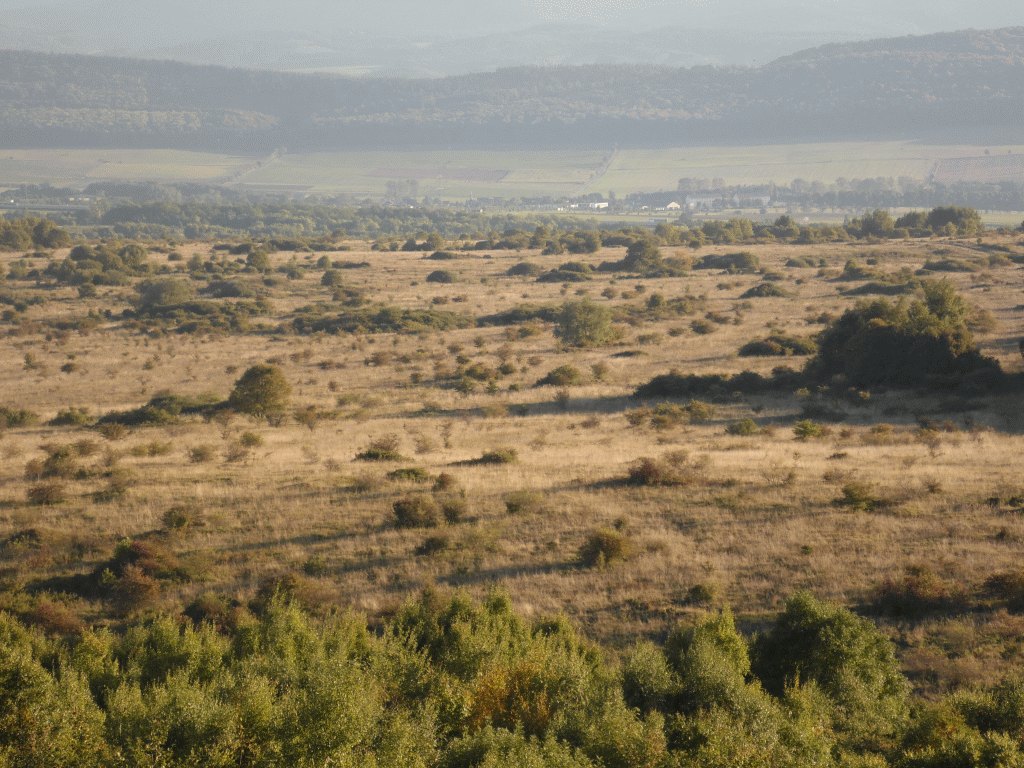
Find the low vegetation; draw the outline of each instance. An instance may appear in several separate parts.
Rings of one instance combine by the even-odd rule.
[[[320,236],[161,241],[93,240],[2,253],[0,409],[0,656],[0,761],[18,765],[300,765],[857,766],[1016,765],[1022,743],[1014,682],[1024,655],[1024,586],[1019,560],[1024,518],[1020,267],[1024,248],[1017,233],[804,243],[784,220],[770,239],[739,222],[599,232],[501,226],[455,238],[424,226],[366,240]],[[46,267],[69,260],[73,245],[102,258],[71,260],[89,282],[59,281]],[[915,274],[941,258],[986,263],[981,271]],[[427,282],[428,274],[451,264],[458,283]],[[537,282],[550,271],[587,275],[581,281]],[[757,286],[780,286],[786,295],[744,295]],[[872,286],[909,285],[908,292],[870,294]],[[848,224],[875,232],[884,216]],[[201,322],[245,315],[247,323]]]

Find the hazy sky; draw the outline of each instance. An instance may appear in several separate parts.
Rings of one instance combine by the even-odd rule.
[[[0,47],[56,51],[154,56],[219,62],[216,48],[276,46],[272,66],[289,68],[289,52],[278,43],[290,35],[295,50],[325,45],[339,51],[338,40],[354,36],[365,39],[464,37],[554,23],[581,23],[634,31],[673,27],[724,32],[740,40],[749,33],[751,48],[759,44],[774,54],[802,47],[844,39],[852,40],[963,29],[1024,25],[1024,0],[902,0],[760,0],[443,0],[118,0],[0,0]],[[253,58],[254,65],[267,66],[268,59]],[[775,47],[764,47],[764,41],[777,40]]]
[[[968,27],[1016,26],[1024,24],[1024,5],[1018,0],[905,0],[896,3],[891,0],[677,0],[372,0],[181,0],[114,0],[69,2],[65,0],[0,0],[0,9],[49,10],[50,21],[58,26],[71,19],[120,22],[126,31],[144,28],[153,36],[179,35],[183,32],[203,36],[267,24],[312,31],[326,27],[347,27],[370,31],[448,30],[458,34],[490,31],[506,25],[580,21],[642,28],[679,23],[714,27],[737,23],[757,23],[755,34],[770,34],[795,27],[844,26],[852,30],[892,28],[893,32],[953,30]],[[17,14],[6,14],[0,26],[18,23]]]

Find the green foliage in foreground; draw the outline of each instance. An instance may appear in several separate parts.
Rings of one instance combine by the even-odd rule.
[[[376,634],[353,615],[316,620],[282,600],[271,599],[256,617],[243,608],[221,616],[220,626],[157,617],[128,627],[123,634],[91,629],[71,639],[53,639],[0,614],[0,766],[375,766],[629,768],[832,766],[1019,766],[1024,760],[1024,685],[1010,680],[990,690],[956,694],[937,704],[912,706],[890,645],[873,625],[841,608],[798,594],[751,649],[727,610],[674,630],[662,647],[644,640],[629,652],[621,668],[579,637],[563,618],[529,623],[514,613],[507,598],[495,593],[482,603],[428,593],[409,603]]]

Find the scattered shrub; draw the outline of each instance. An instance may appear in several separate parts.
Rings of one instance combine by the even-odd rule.
[[[506,510],[509,514],[545,514],[550,511],[546,496],[542,493],[535,491],[517,491],[506,495],[504,499]]]
[[[451,542],[449,537],[443,534],[427,536],[423,541],[414,551],[417,556],[429,556],[439,554],[451,548]]]
[[[469,510],[468,503],[463,494],[459,493],[447,493],[435,497],[440,505],[441,512],[445,520],[449,524],[455,524],[464,520],[468,514]]]
[[[743,273],[755,273],[761,268],[758,258],[749,251],[729,254],[709,254],[697,260],[692,267],[696,269],[720,269],[734,274]]]
[[[840,498],[835,501],[836,505],[858,510],[869,511],[880,505],[880,500],[876,495],[872,486],[866,482],[852,481],[842,486]]]
[[[33,412],[23,409],[14,408],[6,406],[0,406],[0,430],[10,428],[18,428],[36,425],[40,422],[39,416]]]
[[[506,447],[504,448],[499,448],[483,453],[478,459],[472,460],[474,464],[490,465],[503,464],[515,464],[518,460],[518,454],[517,449]]]
[[[579,561],[584,567],[601,568],[610,566],[618,562],[626,561],[635,555],[636,547],[631,538],[623,532],[614,529],[602,528],[591,532],[587,537],[579,552]]]
[[[372,440],[365,449],[357,454],[355,458],[360,461],[403,461],[407,459],[399,452],[400,442],[397,435],[391,434]]]
[[[238,438],[238,443],[243,447],[249,449],[257,448],[263,446],[265,441],[263,437],[257,433],[250,431],[245,431],[240,434]]]
[[[27,499],[30,504],[40,506],[61,504],[67,500],[67,494],[65,486],[61,483],[54,481],[32,485],[28,488],[26,493]]]
[[[425,483],[431,481],[431,475],[425,470],[419,467],[406,467],[393,470],[386,475],[388,479],[396,481],[403,481],[421,483]]]
[[[686,452],[672,452],[659,459],[645,457],[638,460],[629,468],[626,481],[628,485],[643,486],[675,486],[691,484],[699,478],[698,471],[704,468],[703,460],[693,461]]]
[[[403,498],[393,502],[393,511],[397,526],[404,528],[429,527],[436,527],[442,522],[443,514],[441,506],[433,496],[422,494]]]
[[[960,587],[953,581],[943,578],[928,566],[908,566],[901,578],[887,578],[875,589],[871,599],[872,606],[876,611],[885,615],[897,617],[914,617],[934,611],[942,611],[947,612],[956,606],[964,596]]]
[[[738,353],[740,357],[759,356],[776,356],[809,355],[817,353],[817,345],[813,340],[800,338],[781,334],[774,334],[764,339],[751,341],[745,344],[740,348]]]
[[[161,522],[167,530],[182,532],[203,525],[203,516],[201,511],[196,507],[189,505],[175,505],[166,510],[161,517]]]
[[[457,280],[457,276],[453,273],[447,270],[435,270],[427,275],[426,282],[430,283],[447,284],[454,284]]]
[[[539,275],[544,271],[542,266],[529,262],[522,261],[509,268],[506,273],[509,276],[522,276],[531,277]]]
[[[57,412],[59,413],[47,423],[51,426],[88,426],[94,423],[96,420],[89,412],[88,408],[70,407]]]
[[[726,433],[735,436],[753,436],[759,434],[761,430],[757,423],[752,418],[746,418],[730,423],[726,428]]]
[[[198,445],[188,449],[187,454],[189,461],[193,463],[207,463],[213,460],[216,455],[216,450],[214,446],[208,445]]]
[[[774,283],[768,282],[764,282],[752,287],[743,293],[740,298],[745,299],[757,298],[774,297],[784,298],[790,296],[790,293]]]
[[[105,437],[112,438],[107,435],[116,433],[116,424],[123,427],[136,426],[164,426],[176,423],[182,415],[206,415],[212,412],[220,399],[212,395],[201,395],[196,397],[184,396],[168,392],[160,392],[153,396],[147,404],[133,410],[108,413],[99,419],[98,424]]]
[[[585,378],[582,372],[578,369],[571,365],[563,365],[554,369],[537,382],[536,386],[557,386],[561,387],[579,385],[584,383]]]
[[[434,491],[457,491],[461,487],[457,479],[452,474],[445,472],[441,472],[435,479],[433,487]]]
[[[827,434],[827,429],[822,425],[810,419],[799,420],[794,426],[793,431],[794,435],[797,440],[805,441],[811,439],[823,437]]]

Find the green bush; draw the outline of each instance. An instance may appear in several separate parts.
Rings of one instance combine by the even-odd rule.
[[[427,471],[419,467],[404,467],[392,471],[387,474],[387,478],[390,480],[421,483],[425,483],[431,481],[432,477]]]
[[[561,617],[529,621],[512,610],[510,597],[493,591],[483,601],[427,590],[372,627],[351,613],[329,611],[316,620],[298,607],[317,583],[294,572],[271,580],[249,608],[210,591],[198,594],[181,617],[158,614],[166,586],[189,578],[189,569],[160,539],[124,540],[94,574],[95,593],[111,600],[126,618],[116,631],[83,627],[72,603],[44,595],[25,601],[20,611],[32,627],[7,612],[0,613],[0,747],[6,765],[64,768],[141,765],[180,766],[407,766],[414,768],[656,768],[699,766],[730,768],[944,767],[1001,768],[1021,765],[1024,736],[1024,683],[1015,677],[917,704],[914,719],[907,719],[907,681],[900,673],[891,645],[873,625],[841,608],[805,595],[794,596],[749,647],[728,610],[686,619],[660,645],[644,640],[627,653],[621,668]],[[620,557],[621,543],[604,534],[594,562]],[[450,549],[447,538],[431,534],[417,550],[422,554]],[[313,554],[301,566],[316,577],[329,570],[326,558]]]
[[[585,380],[583,373],[578,369],[571,365],[562,365],[552,370],[537,382],[536,386],[573,386],[583,384]]]
[[[400,453],[400,441],[397,435],[391,434],[372,440],[365,449],[358,453],[355,458],[360,461],[404,461],[406,457]]]
[[[514,265],[507,270],[506,275],[511,276],[525,276],[530,277],[539,275],[544,271],[542,266],[529,262],[522,261]]]
[[[426,282],[430,283],[449,284],[455,283],[457,281],[457,277],[453,272],[446,270],[435,270],[427,275]]]
[[[809,355],[817,353],[817,345],[813,340],[780,334],[773,334],[764,339],[751,341],[745,344],[740,348],[738,353],[740,357],[753,356],[776,356]]]
[[[546,514],[549,510],[548,502],[544,494],[534,491],[516,491],[505,496],[504,501],[507,514]]]
[[[228,398],[228,406],[238,412],[261,418],[267,418],[281,415],[287,410],[291,392],[291,387],[280,368],[273,365],[260,364],[248,368],[236,382]]]
[[[768,632],[760,636],[754,646],[754,672],[768,691],[780,696],[798,679],[803,683],[814,682],[835,704],[834,723],[849,746],[862,749],[883,747],[898,733],[907,713],[908,684],[901,674],[892,645],[879,630],[866,620],[837,605],[820,601],[802,592],[789,600],[784,611]]]
[[[169,307],[176,307],[192,301],[195,297],[195,289],[189,281],[179,278],[163,278],[158,280],[143,282],[138,289],[137,306],[142,313],[153,313],[162,311]]]
[[[434,527],[439,526],[443,519],[443,514],[441,506],[433,496],[422,494],[403,498],[393,502],[393,511],[397,526],[405,528]]]
[[[743,293],[740,298],[745,299],[757,298],[774,297],[784,298],[790,296],[789,292],[774,284],[775,283],[765,282],[752,287]]]
[[[556,321],[555,335],[563,344],[573,347],[588,347],[606,344],[615,339],[616,333],[612,323],[612,315],[610,310],[589,300],[565,303]]]
[[[58,412],[56,416],[47,423],[51,426],[89,426],[97,420],[92,416],[87,408],[69,407]]]
[[[65,487],[62,483],[53,481],[33,485],[28,488],[26,493],[27,499],[30,504],[40,506],[61,504],[67,500],[67,492]]]
[[[219,398],[213,395],[202,395],[194,397],[184,396],[168,392],[160,392],[153,396],[147,404],[136,409],[120,412],[112,412],[101,417],[98,421],[99,428],[106,438],[116,427],[139,426],[162,426],[176,423],[181,415],[207,415],[214,411],[219,402]]]
[[[15,408],[7,406],[0,406],[0,430],[10,428],[17,428],[31,426],[39,423],[40,419],[38,414],[28,410]]]
[[[513,464],[518,461],[518,451],[514,448],[504,447],[484,452],[478,459],[474,459],[472,463],[484,465]]]
[[[672,452],[659,459],[646,457],[639,459],[629,467],[626,483],[630,485],[641,486],[678,486],[692,484],[698,479],[699,464],[692,463],[685,452]]]
[[[733,422],[726,426],[726,433],[735,436],[752,436],[760,433],[760,428],[754,420],[749,417]]]
[[[697,261],[694,265],[694,269],[719,269],[734,273],[755,273],[761,268],[758,258],[750,252],[740,252],[728,254],[708,254]]]
[[[809,419],[805,419],[797,422],[793,428],[793,432],[796,439],[803,441],[822,437],[827,434],[827,429],[822,425]]]
[[[869,511],[880,505],[881,501],[877,496],[872,485],[864,482],[852,481],[842,486],[841,495],[836,501],[836,505],[862,511]]]
[[[621,531],[608,528],[602,528],[594,531],[589,534],[580,549],[579,554],[579,561],[584,567],[601,568],[632,558],[637,552],[636,545],[628,535]]]

